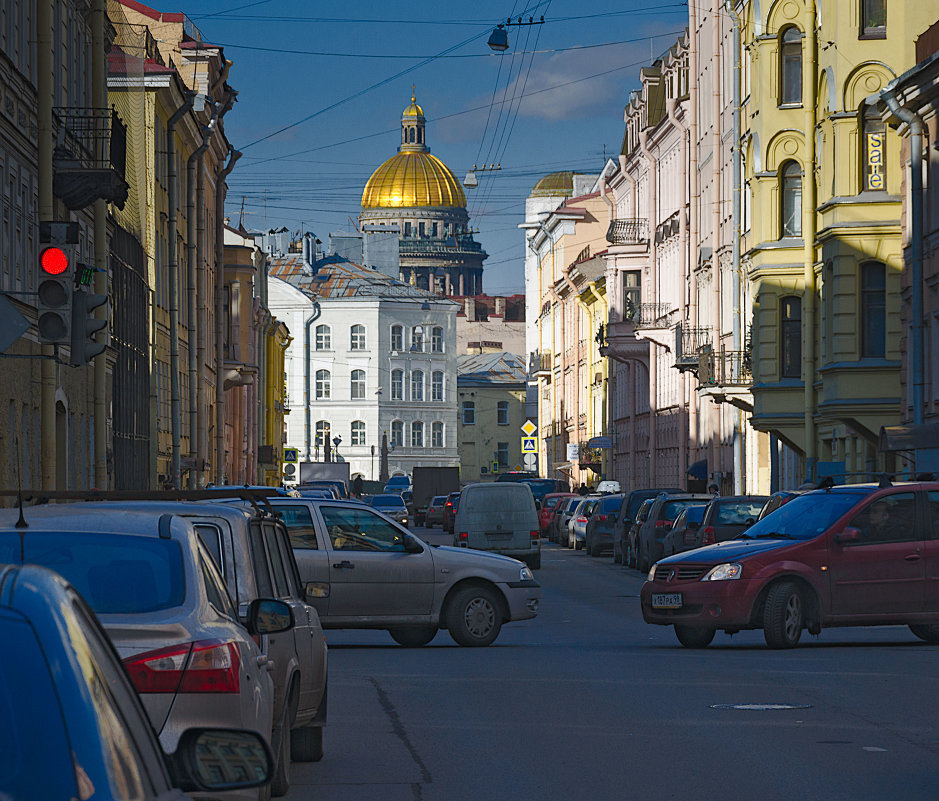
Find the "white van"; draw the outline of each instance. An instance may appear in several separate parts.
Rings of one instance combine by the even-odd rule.
[[[526,562],[531,569],[540,569],[540,531],[537,511],[531,489],[525,484],[510,482],[494,482],[469,485],[462,490],[454,525],[454,546],[494,552],[513,557]]]

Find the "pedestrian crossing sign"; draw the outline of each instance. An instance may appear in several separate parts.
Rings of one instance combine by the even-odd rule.
[[[523,437],[521,440],[521,449],[522,453],[538,453],[538,445],[537,438],[533,437]]]
[[[298,463],[298,448],[285,448],[283,452],[283,459],[284,463]]]

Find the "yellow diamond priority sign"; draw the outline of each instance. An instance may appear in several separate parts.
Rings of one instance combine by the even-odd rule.
[[[525,437],[532,437],[535,433],[537,429],[536,425],[534,424],[532,420],[528,419],[521,427],[521,430]]]

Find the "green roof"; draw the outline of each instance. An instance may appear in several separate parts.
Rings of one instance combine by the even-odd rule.
[[[562,171],[549,174],[540,179],[535,185],[530,195],[534,197],[546,197],[561,196],[568,197],[573,194],[573,178],[576,173],[572,171]]]

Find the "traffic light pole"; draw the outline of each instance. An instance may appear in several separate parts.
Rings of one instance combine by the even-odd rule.
[[[94,417],[93,438],[94,446],[94,486],[101,489],[109,488],[107,465],[107,438],[106,357],[103,352],[93,361]],[[92,35],[91,69],[92,73],[92,106],[98,109],[107,107],[107,86],[105,36],[106,18],[106,0],[93,0],[91,17]],[[107,205],[105,200],[98,198],[94,205],[94,259],[95,269],[94,289],[96,294],[108,296],[108,273]],[[96,318],[107,319],[107,304],[96,309]],[[98,335],[106,341],[106,331]]]

